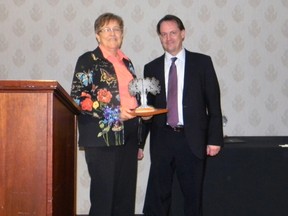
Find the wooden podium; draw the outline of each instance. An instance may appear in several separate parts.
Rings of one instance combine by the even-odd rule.
[[[76,156],[77,128],[76,121],[80,110],[63,88],[59,85],[57,81],[0,81],[0,216],[26,215],[45,216],[43,215],[56,216],[71,216],[76,214]]]

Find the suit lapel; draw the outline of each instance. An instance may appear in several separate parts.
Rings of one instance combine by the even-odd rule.
[[[194,61],[191,53],[189,53],[186,49],[185,52],[185,65],[184,72],[183,95],[183,101],[184,103],[185,96],[189,88],[190,89],[191,89],[191,85],[192,77],[191,71],[193,71],[194,65]]]
[[[165,79],[165,70],[164,55],[160,58],[160,62],[157,66],[157,70],[159,71],[159,77],[157,78],[159,81],[159,83],[163,83],[162,84],[159,97],[160,97],[160,104],[164,106],[162,107],[166,107],[167,106],[166,97]]]

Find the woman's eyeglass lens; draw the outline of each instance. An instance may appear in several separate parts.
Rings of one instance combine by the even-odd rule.
[[[122,29],[118,27],[111,28],[107,27],[104,28],[99,30],[99,32],[110,33],[112,32],[117,33],[121,33],[122,31]]]

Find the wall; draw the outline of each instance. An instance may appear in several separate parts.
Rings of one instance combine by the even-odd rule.
[[[205,53],[212,56],[221,87],[223,112],[228,118],[228,123],[224,130],[226,135],[287,135],[288,123],[288,75],[287,71],[288,65],[288,0],[243,0],[239,1],[217,0],[181,0],[177,1],[167,0],[115,0],[111,1],[89,0],[73,0],[69,1],[53,0],[0,0],[0,79],[48,79],[57,80],[69,93],[74,67],[78,56],[87,50],[92,50],[97,46],[93,30],[94,19],[100,14],[109,11],[122,16],[125,22],[125,34],[123,50],[132,60],[135,65],[137,73],[141,77],[144,64],[163,53],[155,29],[158,20],[168,13],[175,14],[182,19],[186,28],[186,34],[185,47],[193,51]],[[89,178],[82,152],[78,153],[78,193],[77,210],[79,214],[85,214],[89,207],[88,191],[89,187]],[[141,212],[149,167],[149,148],[145,148],[146,157],[144,161],[139,162],[139,172],[136,207],[136,213]]]

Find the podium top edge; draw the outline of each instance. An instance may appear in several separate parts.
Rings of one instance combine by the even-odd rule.
[[[73,111],[78,114],[80,113],[80,109],[79,107],[61,85],[55,80],[0,80],[0,93],[4,93],[11,92],[15,93],[22,92],[50,92],[54,94],[55,95]]]
[[[4,90],[11,89],[9,90],[16,89],[53,89],[62,88],[60,84],[55,80],[0,80],[0,90],[6,89]]]

